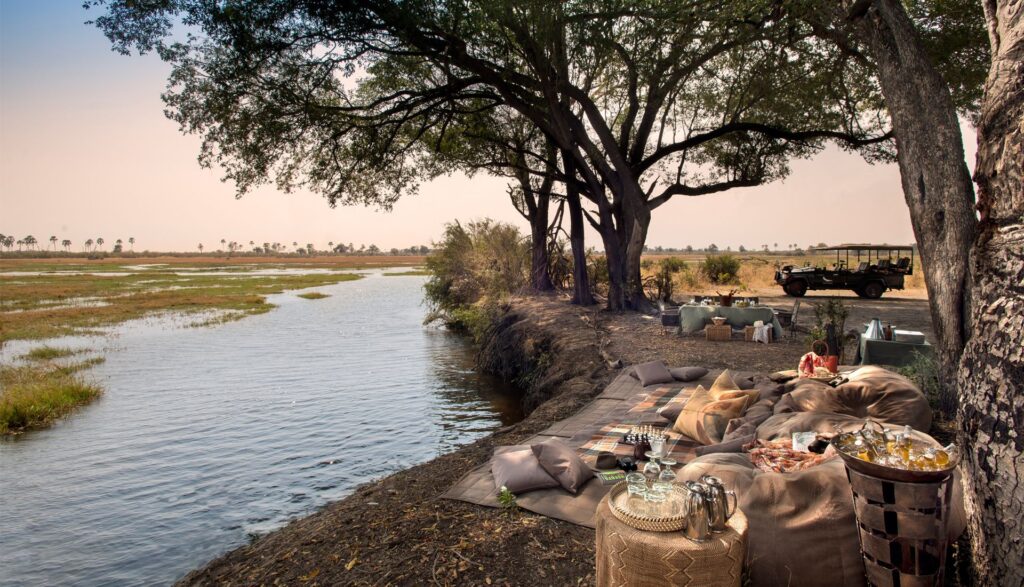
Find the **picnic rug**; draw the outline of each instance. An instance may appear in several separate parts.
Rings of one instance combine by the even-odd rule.
[[[653,385],[646,388],[630,375],[632,369],[625,369],[597,398],[575,415],[553,425],[539,434],[523,441],[521,445],[496,448],[495,455],[558,437],[575,449],[588,464],[594,465],[598,453],[605,449],[621,457],[632,456],[633,446],[620,442],[624,434],[631,428],[639,425],[668,426],[668,422],[656,414],[658,410],[671,402],[686,401],[690,390],[698,385],[710,386],[722,371],[716,370],[695,381]],[[573,495],[560,488],[531,491],[517,496],[517,505],[538,514],[591,528],[595,527],[595,514],[601,500],[612,488],[595,479],[587,483],[579,493]],[[471,470],[440,497],[490,507],[499,507],[494,480],[488,462]],[[698,443],[667,428],[669,454],[678,462],[676,470],[696,457]]]

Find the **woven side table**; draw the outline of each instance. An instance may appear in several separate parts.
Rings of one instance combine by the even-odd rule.
[[[725,532],[713,535],[710,541],[699,543],[689,540],[680,532],[648,532],[635,529],[618,520],[610,511],[607,495],[599,505],[596,515],[596,570],[598,587],[639,587],[676,586],[739,587],[741,583],[747,537],[747,519],[738,509],[729,522],[729,529]]]

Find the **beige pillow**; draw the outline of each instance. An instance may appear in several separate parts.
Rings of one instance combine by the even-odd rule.
[[[729,398],[711,401],[702,407],[697,418],[697,439],[705,445],[721,443],[730,421],[743,415],[749,400],[749,396],[737,396]]]
[[[698,386],[693,392],[679,414],[675,421],[674,428],[676,431],[698,441],[698,430],[697,426],[701,408],[706,404],[713,401],[707,390],[702,386]]]
[[[749,389],[743,390],[736,382],[727,368],[719,376],[712,385],[709,391],[711,398],[715,400],[728,399],[744,394],[751,397],[747,405],[751,405],[759,399],[760,392],[755,389]]]
[[[718,395],[723,392],[736,390],[740,389],[731,375],[730,370],[726,369],[719,375],[713,383],[709,391],[712,397],[717,399]]]
[[[561,440],[552,438],[541,443],[532,445],[533,452],[543,469],[565,489],[574,494],[578,492],[586,482],[592,478],[593,472],[589,466],[578,456],[576,452]]]

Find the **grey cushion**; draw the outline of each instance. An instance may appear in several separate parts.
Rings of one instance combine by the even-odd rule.
[[[576,452],[561,440],[556,438],[551,438],[541,443],[532,445],[532,451],[543,468],[550,476],[557,480],[558,484],[571,493],[576,494],[593,476],[593,470],[578,456]]]
[[[657,412],[659,415],[674,424],[680,414],[685,406],[685,402],[679,401],[671,401]]]
[[[675,380],[686,382],[693,381],[699,379],[708,373],[708,369],[701,367],[679,367],[670,369],[669,371]]]
[[[653,384],[674,382],[675,378],[662,361],[652,361],[635,366],[632,375],[640,381],[643,386],[653,385]]]
[[[539,489],[559,487],[559,482],[543,469],[530,446],[524,446],[520,449],[495,455],[491,462],[491,469],[494,479],[496,489],[505,486],[513,495]]]

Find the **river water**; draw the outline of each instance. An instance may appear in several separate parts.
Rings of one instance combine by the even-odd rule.
[[[104,396],[53,427],[0,442],[0,585],[116,585],[167,584],[219,554],[347,494],[358,485],[427,460],[521,418],[515,392],[494,379],[473,373],[473,348],[463,338],[423,324],[422,276],[390,277],[376,271],[360,280],[315,288],[332,296],[321,300],[304,300],[289,292],[268,297],[277,307],[272,312],[213,327],[183,328],[166,320],[139,321],[116,329],[113,337],[57,339],[54,344],[100,348],[107,361],[87,372],[106,387]],[[19,343],[5,348],[0,359],[6,362],[33,345]]]

